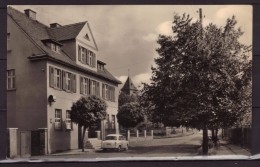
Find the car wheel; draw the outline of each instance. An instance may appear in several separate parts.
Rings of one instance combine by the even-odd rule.
[[[121,145],[119,145],[117,149],[118,152],[122,151],[121,150]]]

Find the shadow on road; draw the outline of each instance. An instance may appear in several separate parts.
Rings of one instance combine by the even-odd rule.
[[[191,155],[197,154],[197,152],[200,146],[198,145],[184,144],[180,144],[182,145],[170,145],[154,146],[144,147],[138,146],[134,147],[130,147],[128,151],[126,151],[130,154],[138,154],[155,153],[172,153],[179,154],[177,153],[184,154],[193,154]]]

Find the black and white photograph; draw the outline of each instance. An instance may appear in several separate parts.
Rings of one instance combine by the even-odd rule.
[[[7,68],[6,72],[7,102],[7,121],[8,159],[13,160],[25,159],[54,160],[60,159],[107,160],[187,159],[212,157],[228,159],[237,158],[249,158],[252,154],[252,57],[253,9],[251,5],[8,5],[7,10]]]

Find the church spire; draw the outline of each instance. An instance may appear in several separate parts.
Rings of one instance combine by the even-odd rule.
[[[129,95],[136,94],[138,90],[133,83],[131,79],[129,73],[129,69],[128,71],[128,77],[124,85],[121,90],[123,92]]]

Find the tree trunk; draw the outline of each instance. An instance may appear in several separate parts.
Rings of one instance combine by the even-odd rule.
[[[126,128],[126,140],[128,140],[128,128]]]
[[[204,124],[203,131],[203,140],[202,149],[202,153],[203,155],[207,155],[208,153],[208,130],[206,126]]]
[[[218,129],[216,129],[215,131],[216,133],[215,135],[216,139],[216,143],[218,140]]]
[[[211,130],[211,138],[214,143],[215,136],[215,133],[213,132],[215,132],[213,128]]]
[[[85,134],[87,127],[85,126],[84,125],[83,130],[82,143],[82,152],[84,152],[84,146],[85,148],[84,142]]]

